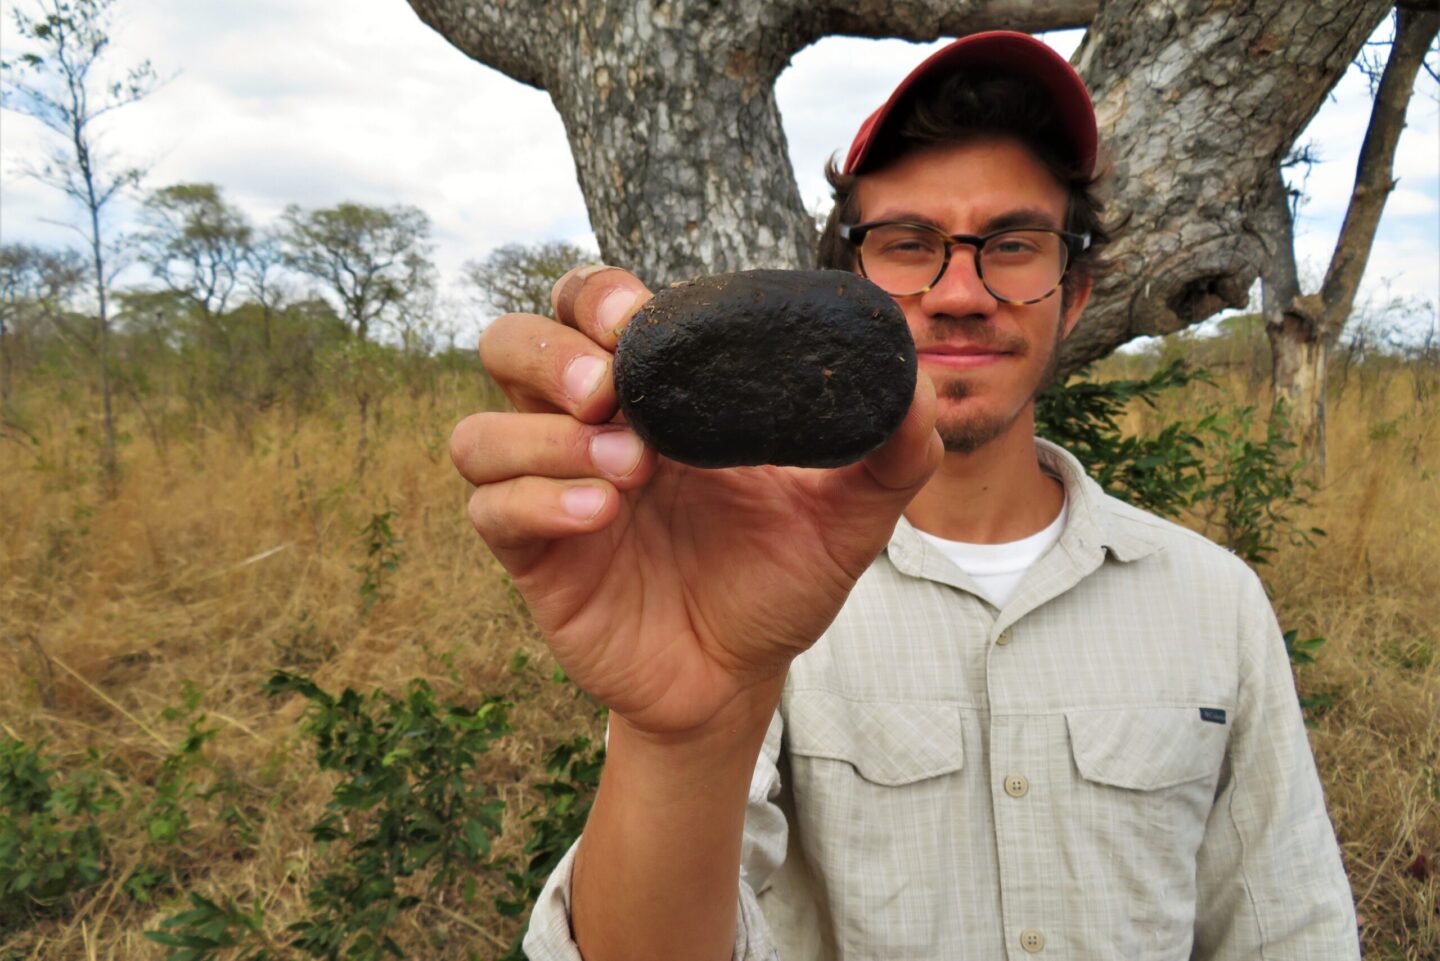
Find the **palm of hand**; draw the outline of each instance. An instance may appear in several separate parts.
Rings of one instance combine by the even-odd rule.
[[[792,658],[810,646],[835,616],[857,577],[884,544],[896,517],[835,508],[847,498],[847,472],[750,467],[710,472],[665,462],[648,485],[623,495],[620,516],[603,531],[550,543],[531,565],[513,575],[565,671],[585,690],[636,725],[656,732],[675,733],[703,724],[745,687],[782,673]]]

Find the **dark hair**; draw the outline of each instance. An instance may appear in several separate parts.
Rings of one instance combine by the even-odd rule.
[[[1071,145],[1063,138],[1053,102],[1041,86],[1021,75],[976,70],[952,73],[940,81],[915,89],[887,121],[888,135],[875,144],[865,166],[871,170],[883,168],[909,152],[927,147],[962,144],[989,137],[1010,137],[1029,149],[1068,192],[1064,230],[1092,235],[1091,247],[1074,258],[1065,282],[1065,294],[1083,280],[1092,280],[1106,268],[1098,252],[1110,239],[1096,187],[1104,171],[1089,176],[1078,170]],[[853,246],[839,236],[840,223],[856,224],[861,214],[855,184],[864,174],[843,174],[832,156],[824,171],[833,193],[834,204],[820,238],[817,253],[818,267],[851,270],[855,267]]]

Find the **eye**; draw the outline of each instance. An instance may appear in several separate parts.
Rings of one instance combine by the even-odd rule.
[[[887,225],[876,229],[866,238],[865,248],[881,256],[890,257],[930,257],[943,250],[944,241],[938,234],[909,227]]]
[[[883,248],[884,252],[927,252],[937,248],[938,244],[928,239],[911,237],[913,238],[899,239],[887,242]]]
[[[1000,254],[1018,254],[1039,252],[1039,245],[1029,238],[1011,235],[994,239],[986,245],[986,252]]]

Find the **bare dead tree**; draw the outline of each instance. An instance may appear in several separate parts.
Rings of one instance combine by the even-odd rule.
[[[121,79],[106,82],[99,69],[109,49],[113,0],[35,0],[33,13],[17,6],[11,12],[25,48],[17,58],[0,62],[6,83],[0,105],[34,118],[59,139],[47,163],[26,172],[58,190],[84,211],[84,225],[76,228],[84,236],[91,255],[98,308],[98,344],[96,353],[101,377],[104,435],[102,464],[106,485],[113,490],[118,484],[117,441],[114,423],[109,348],[110,321],[108,295],[114,266],[107,270],[107,229],[103,218],[108,205],[125,189],[139,183],[140,169],[116,166],[99,148],[95,122],[106,114],[146,97],[159,81],[148,60],[128,69]]]

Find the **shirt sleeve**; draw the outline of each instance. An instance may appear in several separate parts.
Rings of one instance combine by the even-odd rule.
[[[1305,958],[1314,961],[1358,961],[1359,947],[1353,900],[1301,715],[1290,664],[1278,624],[1258,578],[1247,570],[1240,589],[1239,686],[1230,750],[1198,855],[1195,961],[1264,961]]]
[[[781,718],[778,710],[770,726],[750,784],[743,838],[733,961],[780,961],[774,940],[757,901],[756,892],[763,889],[784,860],[788,837],[788,825],[779,804],[780,782],[778,763],[782,732]],[[578,840],[564,856],[536,900],[522,948],[529,961],[583,961],[571,931],[571,881]]]

